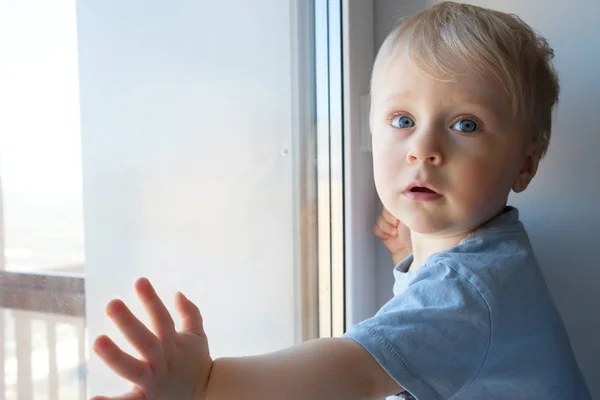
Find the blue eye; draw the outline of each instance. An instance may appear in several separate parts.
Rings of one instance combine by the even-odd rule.
[[[477,122],[474,121],[469,119],[461,119],[461,120],[455,123],[452,127],[452,129],[466,133],[472,133],[479,129]]]
[[[414,122],[410,117],[404,116],[400,116],[394,118],[391,123],[393,127],[400,128],[409,128],[414,127],[415,123]]]

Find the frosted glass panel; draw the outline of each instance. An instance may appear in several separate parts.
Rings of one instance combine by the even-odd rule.
[[[115,330],[103,313],[105,303],[117,295],[141,312],[132,292],[132,284],[138,276],[149,276],[172,310],[172,297],[180,289],[201,307],[213,356],[246,355],[274,350],[298,343],[302,339],[304,298],[300,282],[302,251],[299,238],[307,233],[300,227],[315,205],[306,192],[316,171],[304,170],[302,165],[311,165],[311,150],[310,107],[303,107],[303,98],[311,102],[312,85],[307,77],[312,67],[311,53],[301,54],[310,42],[310,14],[294,2],[278,0],[188,1],[168,2],[153,0],[120,1],[90,0],[79,3],[78,9],[86,258],[87,321],[91,338],[102,332],[114,336]],[[92,393],[113,394],[127,387],[93,356],[89,365],[88,385]],[[116,342],[129,348],[118,334]]]

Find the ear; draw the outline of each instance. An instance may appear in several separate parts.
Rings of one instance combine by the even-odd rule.
[[[512,188],[515,193],[521,192],[525,190],[537,172],[539,164],[541,157],[541,152],[538,146],[531,146],[523,162],[523,164],[515,181]]]

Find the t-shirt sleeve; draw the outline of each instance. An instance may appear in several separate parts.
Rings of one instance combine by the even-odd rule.
[[[352,327],[344,336],[357,342],[368,351],[390,376],[417,399],[448,399],[476,377],[482,365],[489,347],[491,327],[489,307],[477,288],[466,278],[447,265],[437,263],[422,267],[418,274],[404,292],[395,297],[382,307],[375,316]]]

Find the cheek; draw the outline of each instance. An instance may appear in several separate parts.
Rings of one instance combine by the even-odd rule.
[[[399,166],[392,155],[388,152],[384,153],[374,154],[374,180],[375,186],[378,196],[384,207],[394,215],[398,217],[400,215],[397,202],[397,196],[399,188]]]
[[[509,179],[510,173],[502,162],[492,162],[488,159],[462,166],[460,175],[460,192],[464,206],[469,208],[483,211],[489,208],[493,209],[499,207],[504,204],[512,186],[512,181]]]
[[[388,159],[383,154],[379,153],[374,153],[373,156],[374,160],[373,165],[374,180],[377,192],[382,200],[386,197],[390,187],[392,181],[391,170]]]
[[[372,153],[376,178],[382,181],[388,181],[397,179],[397,175],[404,159],[402,156],[403,149],[403,145],[398,136],[391,133],[385,128],[380,128],[374,132],[372,142]]]
[[[401,158],[394,149],[393,145],[385,146],[377,146],[374,142],[373,151],[373,156],[374,178],[377,189],[381,196],[395,188],[399,181],[398,177],[401,169]]]

